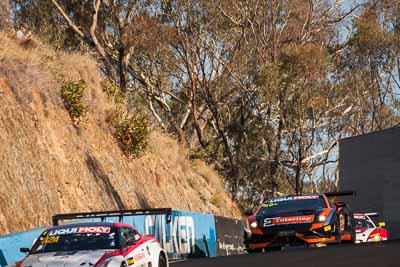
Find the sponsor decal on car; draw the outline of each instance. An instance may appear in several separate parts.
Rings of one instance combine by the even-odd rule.
[[[366,218],[367,217],[363,214],[354,214],[354,218],[356,219],[360,219],[365,220]]]
[[[52,244],[57,243],[59,242],[59,238],[61,237],[58,236],[46,236],[48,237],[44,237],[42,241],[42,244]]]
[[[320,198],[319,195],[309,195],[305,196],[297,196],[293,197],[293,200],[307,200],[318,199]]]
[[[263,222],[263,226],[266,227],[282,224],[289,224],[308,223],[312,223],[314,220],[314,215],[307,215],[303,216],[297,216],[283,217],[269,218],[265,218]]]
[[[261,206],[267,208],[274,207],[278,206],[278,203],[265,203]]]
[[[273,222],[273,218],[265,218],[264,221],[263,226],[265,227],[272,226],[273,225],[272,220]]]
[[[272,220],[272,224],[289,224],[306,223],[310,223],[314,221],[314,215],[307,215],[305,216],[299,216],[281,217],[275,218]]]
[[[79,227],[78,229],[78,233],[98,233],[105,234],[110,233],[111,230],[110,227]]]
[[[265,204],[281,202],[286,201],[303,200],[309,200],[318,199],[321,197],[318,195],[306,195],[304,196],[293,196],[287,197],[273,198],[266,201]]]
[[[57,229],[49,231],[48,236],[55,236],[71,234],[82,233],[96,233],[105,234],[110,233],[111,229],[110,227],[104,227],[98,226],[92,227],[88,226],[90,227],[79,227],[65,228]]]
[[[340,230],[343,231],[345,230],[345,216],[342,214],[340,214],[339,217],[340,226]]]
[[[267,203],[273,203],[287,201],[293,200],[293,197],[282,197],[280,198],[275,198],[267,200],[266,204]]]
[[[133,265],[135,262],[133,258],[132,257],[127,259],[127,264],[129,265]]]
[[[137,254],[133,256],[133,260],[135,261],[139,261],[145,258],[145,257],[144,253],[139,253],[141,254]]]

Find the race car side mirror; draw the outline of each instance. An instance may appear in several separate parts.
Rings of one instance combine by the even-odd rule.
[[[379,228],[385,228],[386,227],[386,223],[384,222],[379,222],[378,225]]]
[[[20,248],[20,252],[25,253],[29,253],[30,249],[28,248]]]
[[[254,214],[253,211],[254,210],[246,210],[244,214],[246,216],[250,216]]]

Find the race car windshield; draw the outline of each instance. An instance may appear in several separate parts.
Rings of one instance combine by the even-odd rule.
[[[55,229],[55,230],[44,231],[32,247],[30,254],[54,252],[88,250],[111,249],[116,249],[117,243],[115,229],[112,227],[101,227],[95,226],[93,227],[76,227]]]
[[[265,202],[262,206],[257,215],[261,215],[267,217],[272,217],[284,215],[290,216],[291,214],[296,215],[300,213],[304,215],[308,215],[313,214],[315,210],[322,209],[327,207],[324,200],[322,196],[315,195],[317,196],[298,196],[281,198],[277,198],[271,199]]]
[[[366,228],[375,228],[375,226],[369,221],[365,219],[355,219],[354,221],[355,225],[355,229]]]

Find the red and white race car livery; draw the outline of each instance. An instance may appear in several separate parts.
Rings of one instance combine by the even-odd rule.
[[[356,233],[356,243],[371,242],[375,242],[386,241],[388,238],[387,230],[383,228],[385,223],[381,223],[378,227],[371,219],[371,217],[375,217],[379,216],[378,213],[355,213],[354,218]]]
[[[168,260],[166,252],[162,249],[158,241],[152,236],[142,236],[135,228],[130,225],[122,223],[103,223],[83,223],[69,224],[55,227],[45,230],[35,242],[31,249],[21,249],[21,251],[28,252],[28,255],[22,260],[16,263],[16,267],[54,267],[58,266],[67,267],[144,267],[152,266],[157,267],[168,267]]]

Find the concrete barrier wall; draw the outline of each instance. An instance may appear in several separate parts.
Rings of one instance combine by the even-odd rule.
[[[240,241],[237,237],[243,235],[243,229],[242,225],[239,221],[222,217],[217,217],[213,215],[182,211],[172,211],[172,222],[166,223],[166,215],[149,215],[123,216],[122,221],[132,225],[143,234],[152,234],[159,240],[161,245],[168,253],[170,259],[176,259],[200,257],[210,257],[241,253],[239,246]],[[31,247],[34,241],[46,227],[42,227],[28,231],[2,236],[0,236],[0,267],[2,267],[19,260],[26,256],[18,251],[20,247]],[[111,222],[115,222],[119,221],[119,217],[109,217],[104,221]],[[100,221],[100,219],[89,219],[84,221]],[[218,247],[217,240],[219,240],[219,245],[224,244],[223,248]],[[221,229],[227,229],[219,233],[216,228]],[[228,227],[223,227],[225,223]]]
[[[219,216],[214,216],[215,222],[215,229],[217,234],[216,245],[216,256],[226,256],[231,255],[240,254],[244,253],[245,249],[244,242],[244,224],[242,221],[235,219]]]
[[[389,239],[400,239],[400,212],[400,167],[400,127],[339,140],[339,144],[340,153],[339,160],[339,171],[340,177],[339,184],[340,190],[356,190],[357,196],[344,199],[351,205],[355,212],[377,212],[381,215],[374,221],[385,221],[388,229]]]

